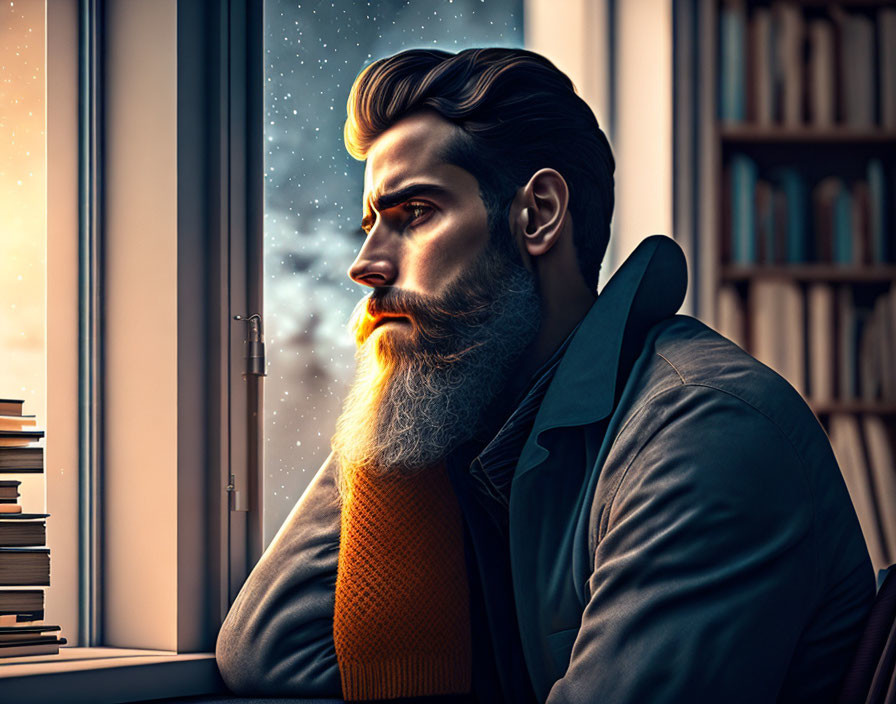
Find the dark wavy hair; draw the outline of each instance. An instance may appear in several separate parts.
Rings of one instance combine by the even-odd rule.
[[[539,168],[552,167],[562,174],[570,191],[569,204],[579,267],[588,286],[596,290],[600,266],[608,244],[614,203],[614,159],[607,140],[589,106],[578,94],[572,81],[543,56],[527,50],[506,48],[475,48],[453,53],[430,49],[410,49],[376,61],[363,69],[354,81],[348,100],[344,137],[347,150],[355,159],[364,160],[374,140],[401,118],[428,107],[460,128],[441,156],[445,162],[464,168],[477,179],[492,233],[506,221],[514,195]],[[515,250],[512,241],[503,246]]]

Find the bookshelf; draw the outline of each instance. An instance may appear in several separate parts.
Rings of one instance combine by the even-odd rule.
[[[689,245],[697,315],[787,378],[804,396],[829,435],[862,524],[875,568],[896,562],[896,160],[896,0],[679,0],[674,7],[675,54],[676,236]]]

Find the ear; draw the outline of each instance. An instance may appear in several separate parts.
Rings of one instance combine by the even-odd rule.
[[[550,168],[543,168],[533,174],[528,183],[519,190],[512,206],[510,215],[512,233],[530,257],[542,256],[556,244],[564,229],[569,198],[568,186],[560,173]]]

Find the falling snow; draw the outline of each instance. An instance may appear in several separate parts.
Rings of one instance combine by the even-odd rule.
[[[342,139],[347,97],[355,76],[372,61],[407,48],[434,48],[452,51],[479,46],[522,46],[522,0],[430,0],[315,3],[314,8],[280,0],[265,2],[265,262],[265,334],[269,366],[265,392],[265,543],[270,540],[329,452],[329,441],[353,368],[353,345],[344,325],[363,291],[345,276],[361,242],[359,231],[364,165],[348,156]]]

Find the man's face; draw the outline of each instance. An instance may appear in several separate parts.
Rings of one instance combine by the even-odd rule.
[[[432,297],[441,295],[484,249],[489,237],[486,208],[480,196],[478,183],[474,176],[462,168],[443,162],[438,156],[458,128],[434,113],[427,111],[403,118],[375,140],[366,161],[362,225],[368,232],[367,239],[348,273],[356,282],[376,288],[391,287],[409,293]]]
[[[356,378],[339,419],[332,444],[341,466],[341,489],[355,469],[370,468],[380,471],[414,472],[435,464],[473,435],[486,408],[508,379],[516,359],[535,337],[540,319],[540,302],[533,275],[495,241],[511,237],[508,223],[499,222],[491,233],[476,179],[465,170],[439,162],[438,151],[450,135],[450,124],[438,118],[414,116],[398,123],[377,140],[368,158],[365,192],[370,233],[349,275],[357,281],[373,287],[372,293],[360,302],[351,324],[358,345]],[[371,202],[383,193],[426,183],[429,190],[385,204]]]

